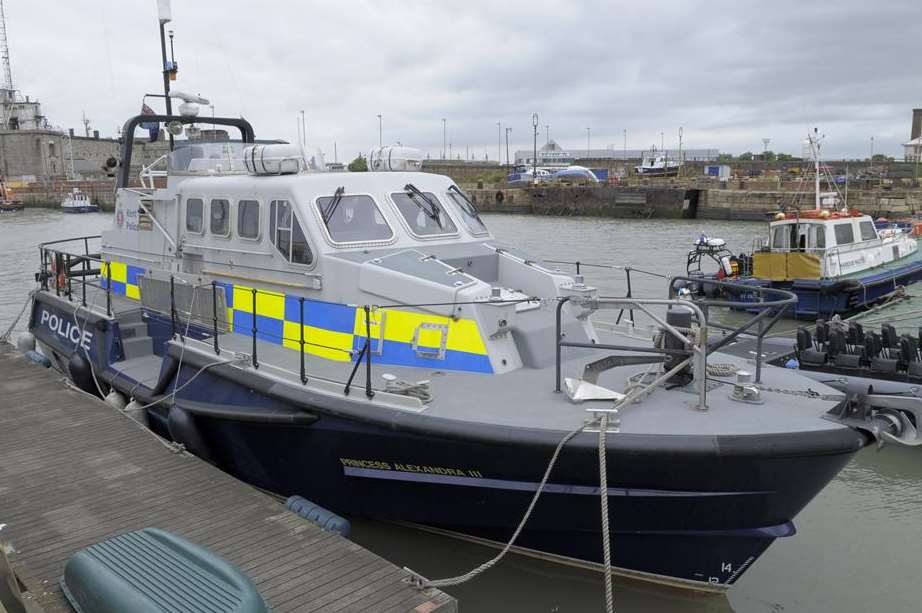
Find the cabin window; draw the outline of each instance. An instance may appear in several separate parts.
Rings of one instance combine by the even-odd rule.
[[[258,202],[254,200],[239,200],[237,207],[237,233],[241,238],[252,239],[258,239],[259,233],[260,208]]]
[[[467,229],[471,234],[477,235],[488,234],[488,229],[480,218],[479,213],[475,205],[459,190],[454,187],[448,191],[448,195],[454,202],[457,207],[461,210],[463,223]]]
[[[186,228],[188,232],[200,234],[203,233],[203,222],[204,216],[203,212],[204,206],[203,200],[199,199],[186,199]]]
[[[457,229],[454,223],[433,193],[427,192],[422,194],[437,207],[431,211],[431,205],[419,195],[411,192],[398,192],[391,195],[401,215],[414,235],[422,237],[457,233]]]
[[[861,221],[859,225],[861,236],[862,241],[874,240],[878,237],[872,221]]]
[[[854,235],[852,223],[844,223],[842,224],[836,224],[834,227],[837,245],[850,244],[854,242]]]
[[[782,249],[787,248],[787,233],[790,226],[786,225],[773,227],[772,234],[772,240],[771,247],[774,249]]]
[[[363,242],[387,240],[393,236],[393,232],[373,199],[366,195],[339,195],[317,198],[316,206],[327,228],[330,237],[334,242],[341,243]]]
[[[290,203],[285,200],[275,200],[270,203],[270,239],[282,255],[291,263],[307,265],[312,264],[312,254],[300,224],[294,215]]]
[[[820,224],[812,225],[812,230],[814,235],[813,246],[818,249],[825,249],[826,245],[825,236],[825,226]]]
[[[224,199],[213,199],[210,204],[210,233],[217,236],[227,236],[229,233],[229,222],[230,204],[228,200]]]

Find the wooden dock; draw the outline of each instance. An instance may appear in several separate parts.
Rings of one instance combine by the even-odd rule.
[[[419,591],[407,583],[406,571],[336,534],[326,532],[285,509],[278,501],[191,455],[177,450],[103,402],[66,386],[57,372],[33,364],[7,345],[0,343],[0,525],[7,524],[0,534],[12,569],[26,590],[31,610],[70,611],[59,584],[66,560],[77,550],[118,534],[147,527],[163,528],[211,550],[246,572],[275,612],[296,611],[339,612],[351,611],[445,613],[457,611],[457,601],[438,590]]]

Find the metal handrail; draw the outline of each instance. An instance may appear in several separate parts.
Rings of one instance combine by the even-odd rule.
[[[729,334],[709,346],[708,351],[713,352],[725,346],[743,334],[752,334],[747,331],[758,323],[758,330],[755,334],[757,341],[755,383],[761,382],[762,357],[762,345],[764,337],[778,321],[788,308],[794,306],[798,301],[797,295],[792,292],[775,288],[748,285],[732,281],[705,280],[699,277],[677,276],[671,278],[668,287],[670,299],[675,296],[680,288],[676,286],[677,282],[691,283],[714,286],[729,289],[735,292],[759,294],[760,302],[736,300],[700,298],[693,301],[697,304],[706,306],[758,311],[751,319],[731,330]],[[764,300],[765,295],[775,295],[777,299]]]
[[[684,344],[688,344],[689,340],[685,334],[650,311],[646,305],[671,306],[679,306],[690,309],[698,319],[699,331],[696,344],[692,346],[692,356],[694,380],[699,400],[697,409],[703,410],[707,409],[706,386],[706,372],[708,348],[707,341],[707,321],[702,309],[694,303],[687,300],[675,298],[665,299],[654,299],[623,297],[604,297],[580,299],[569,296],[558,299],[556,311],[555,392],[561,392],[561,348],[566,347],[600,350],[625,351],[671,355],[687,355],[687,352],[656,347],[645,347],[563,341],[562,312],[565,304],[577,301],[594,309],[602,307],[628,307],[641,310],[668,333],[674,336]]]

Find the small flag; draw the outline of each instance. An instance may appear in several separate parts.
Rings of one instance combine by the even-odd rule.
[[[159,135],[159,122],[141,122],[141,127],[148,130],[150,139],[150,142],[155,142]],[[154,115],[156,114],[146,103],[142,103],[141,115]]]

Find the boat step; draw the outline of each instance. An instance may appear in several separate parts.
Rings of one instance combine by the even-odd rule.
[[[124,356],[126,360],[153,354],[153,339],[149,336],[138,336],[130,338],[123,338],[121,342]]]
[[[148,336],[147,322],[137,322],[123,323],[119,322],[119,329],[122,339],[133,338],[143,336]]]

